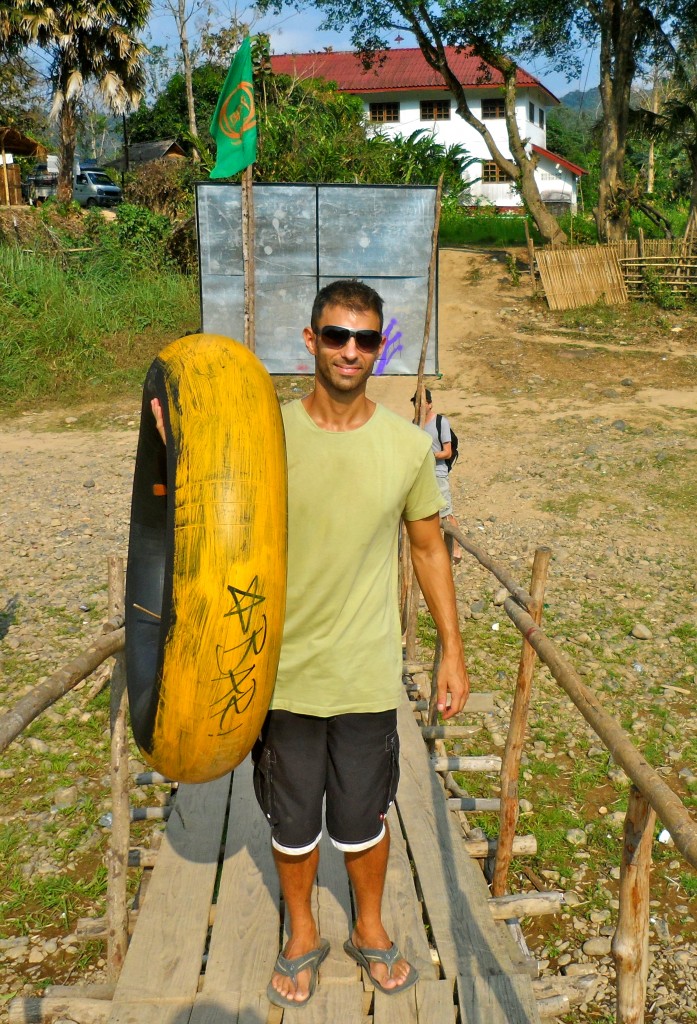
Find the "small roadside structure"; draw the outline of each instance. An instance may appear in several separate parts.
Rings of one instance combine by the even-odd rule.
[[[122,171],[127,169],[160,160],[181,160],[186,159],[186,153],[180,144],[174,139],[166,139],[132,144],[128,146],[127,152],[116,158],[105,165]]]
[[[23,201],[19,166],[14,162],[14,157],[19,156],[46,158],[46,148],[14,126],[0,126],[0,166],[2,172],[0,176],[0,204],[10,206],[21,205]]]

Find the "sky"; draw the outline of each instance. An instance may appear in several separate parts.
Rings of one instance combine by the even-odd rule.
[[[319,30],[322,14],[311,9],[298,12],[288,8],[279,15],[269,15],[253,23],[252,32],[266,31],[270,35],[272,53],[306,52],[331,46],[336,50],[351,50],[349,32],[339,33]],[[525,69],[540,79],[549,91],[558,97],[575,90],[585,91],[597,85],[598,80],[597,49],[583,54],[584,68],[580,78],[568,81],[565,75],[557,73],[546,67],[544,61],[523,62]],[[166,46],[174,53],[177,49],[176,31],[171,16],[159,15],[152,18],[149,25],[152,42]],[[394,42],[394,48],[417,46],[415,40],[408,33],[402,32],[403,42]]]

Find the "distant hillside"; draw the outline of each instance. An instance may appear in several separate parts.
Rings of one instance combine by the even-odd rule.
[[[599,89],[597,86],[588,89],[584,92],[577,90],[572,91],[561,97],[561,102],[566,106],[578,113],[587,113],[594,116],[601,111],[601,102]]]
[[[577,113],[586,113],[595,118],[601,115],[601,101],[599,88],[595,86],[584,91],[574,90],[561,97],[562,104]],[[634,87],[631,93],[631,105],[635,108],[648,104],[646,90]]]

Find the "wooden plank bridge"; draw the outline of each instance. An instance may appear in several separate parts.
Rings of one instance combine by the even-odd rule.
[[[285,1010],[269,1005],[265,993],[283,937],[281,902],[267,825],[254,800],[249,759],[229,776],[203,786],[180,786],[111,1004],[110,1024],[264,1024],[454,1024],[525,1024],[540,1021],[530,978],[504,924],[495,922],[487,902],[489,893],[480,866],[464,852],[460,827],[448,808],[408,701],[398,711],[402,750],[401,779],[396,805],[390,812],[392,842],[384,907],[385,925],[406,956],[420,970],[420,982],[406,994],[391,998],[375,990],[366,975],[342,952],[352,921],[351,897],[341,854],[323,841],[314,898],[321,934],[331,942],[331,953],[320,970],[320,983],[313,999],[307,1007]]]

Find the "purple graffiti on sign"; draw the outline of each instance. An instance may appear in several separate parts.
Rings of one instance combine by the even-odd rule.
[[[389,322],[384,332],[386,342],[385,347],[377,363],[374,371],[375,375],[379,375],[384,374],[389,363],[394,356],[403,350],[403,345],[399,343],[403,333],[397,329],[398,323],[396,319],[392,318]]]

